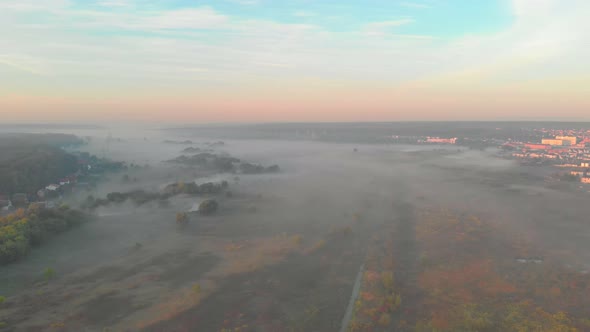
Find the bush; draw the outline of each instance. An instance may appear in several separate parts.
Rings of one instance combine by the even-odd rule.
[[[45,269],[43,275],[46,280],[49,280],[54,278],[55,274],[55,270],[52,268],[49,267]]]
[[[176,224],[180,226],[183,226],[187,224],[189,220],[188,215],[185,213],[181,212],[176,214]]]
[[[309,249],[309,252],[312,253],[317,251],[320,250],[326,246],[327,242],[325,240],[321,239],[313,246]]]
[[[380,326],[385,327],[389,326],[391,323],[391,317],[389,314],[383,313],[380,317],[378,322]]]
[[[199,205],[199,209],[198,210],[200,214],[205,215],[210,215],[214,213],[218,210],[218,205],[217,201],[212,199],[209,199],[204,201]]]
[[[199,295],[201,292],[201,287],[199,283],[195,283],[192,287],[192,290],[194,294]]]
[[[385,271],[381,273],[381,278],[383,286],[386,290],[392,291],[394,288],[394,277],[392,272],[388,271]]]
[[[298,234],[299,235],[294,235],[292,238],[293,243],[298,246],[300,246],[301,245],[303,241],[303,237],[302,236]]]

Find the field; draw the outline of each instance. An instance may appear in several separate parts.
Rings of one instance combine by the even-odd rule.
[[[98,206],[94,212],[96,219],[55,237],[20,262],[0,268],[0,321],[5,331],[209,331],[240,332],[369,331],[589,331],[587,316],[590,277],[586,263],[589,251],[583,218],[586,197],[538,185],[538,175],[522,176],[513,165],[480,152],[366,146],[290,143],[269,143],[232,141],[223,146],[223,152],[247,161],[281,165],[281,172],[266,174],[223,174],[165,163],[135,170],[127,177],[138,181],[121,180],[124,174],[114,174],[90,194],[103,198],[107,193],[165,188],[167,183],[227,181],[230,193],[212,193],[202,196],[181,192],[168,198],[168,203],[150,202],[139,205],[128,202]],[[149,151],[167,151],[165,156],[147,155],[146,160],[170,160],[186,147],[169,144]],[[217,213],[205,216],[193,211],[206,198],[215,198],[220,205]],[[113,155],[122,155],[137,142],[122,142]],[[178,225],[176,215],[185,212],[187,221]],[[558,198],[561,206],[550,204]]]

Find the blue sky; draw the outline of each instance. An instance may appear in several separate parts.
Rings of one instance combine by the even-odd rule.
[[[419,2],[405,1],[379,1],[373,0],[363,1],[344,1],[271,1],[261,2],[257,5],[244,6],[238,7],[228,2],[220,2],[210,5],[237,16],[252,17],[259,19],[277,19],[284,22],[296,23],[301,22],[319,25],[333,31],[346,30],[354,30],[365,24],[372,22],[406,19],[414,19],[413,23],[399,28],[397,32],[421,35],[431,35],[439,37],[457,37],[467,32],[474,33],[499,29],[510,23],[511,19],[510,9],[506,2],[502,3],[494,0],[428,1]]]
[[[93,1],[77,0],[73,5],[80,9],[90,9],[102,11],[133,11],[142,10],[149,11],[178,10],[197,7],[208,7],[237,19],[264,20],[295,24],[312,24],[333,31],[354,31],[366,24],[373,22],[390,21],[406,19],[412,20],[412,24],[405,24],[395,29],[398,33],[434,36],[440,38],[454,38],[469,34],[497,31],[510,25],[513,19],[509,0],[443,0],[401,1],[368,0],[364,1],[342,0],[338,1],[332,0],[317,1],[311,0],[280,1],[274,0],[224,0],[210,1],[188,0],[154,1],[136,1],[131,4],[121,1]]]

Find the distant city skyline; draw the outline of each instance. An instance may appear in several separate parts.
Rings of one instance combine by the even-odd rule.
[[[3,122],[84,122],[133,121],[167,123],[256,122],[296,122],[509,120],[590,121],[590,19],[590,2],[583,0],[487,0],[331,1],[303,0],[278,1],[264,0],[96,0],[0,0],[0,28],[3,32],[0,50],[0,113]]]

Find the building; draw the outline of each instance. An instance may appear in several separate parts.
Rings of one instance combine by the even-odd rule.
[[[556,136],[555,138],[558,140],[563,140],[561,141],[565,144],[563,145],[576,145],[577,143],[577,137],[573,136]]]
[[[13,195],[12,200],[12,205],[16,206],[17,207],[26,207],[29,203],[28,197],[26,194],[22,193],[17,193]]]
[[[583,177],[579,180],[583,183],[590,184],[590,177]]]
[[[561,155],[562,154],[566,153],[570,150],[567,148],[558,148],[556,147],[549,150],[548,149],[548,153],[557,154]]]
[[[60,187],[59,185],[55,184],[51,184],[45,187],[45,189],[49,191],[57,191]]]
[[[590,163],[586,162],[582,162],[580,165],[580,167],[585,167],[590,168]]]
[[[526,149],[535,150],[549,150],[551,147],[551,145],[545,144],[537,144],[527,143],[524,145]]]
[[[457,138],[448,138],[432,137],[428,137],[426,140],[427,143],[447,144],[456,144]]]
[[[542,144],[546,145],[557,146],[563,146],[563,140],[557,139],[542,139]]]
[[[37,197],[40,199],[44,199],[44,198],[46,195],[46,189],[41,189],[37,191]]]
[[[10,200],[0,200],[0,210],[9,210],[12,206],[12,204]]]

